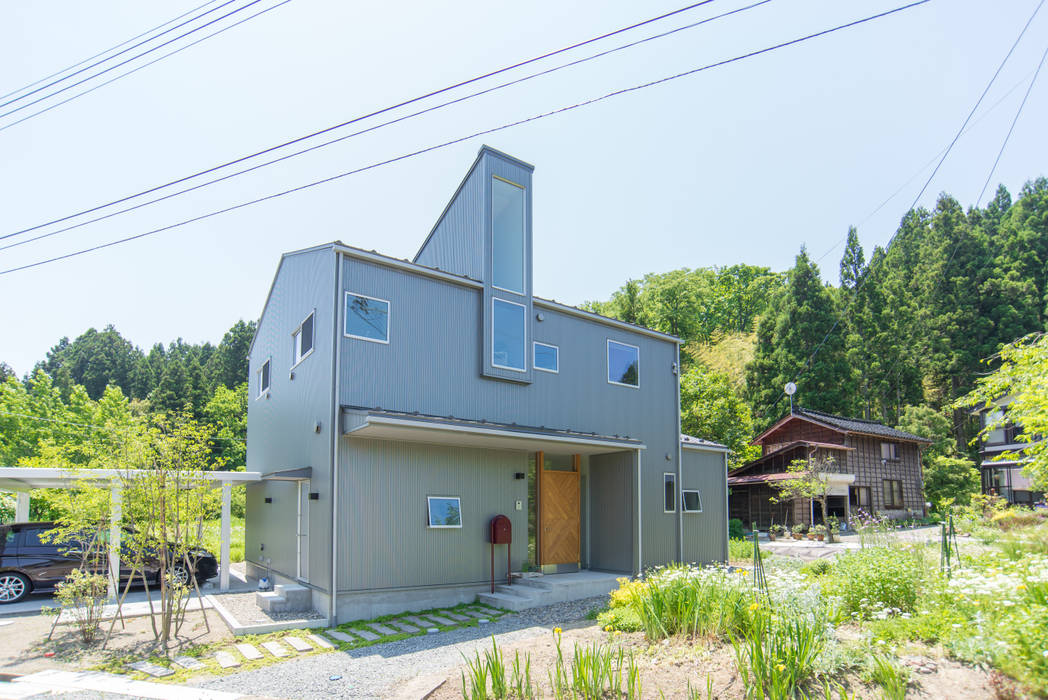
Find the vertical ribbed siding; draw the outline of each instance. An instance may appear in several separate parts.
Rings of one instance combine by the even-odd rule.
[[[460,187],[415,259],[417,263],[479,280],[484,279],[484,250],[483,239],[485,231],[484,208],[485,181],[483,164],[479,160]]]
[[[590,456],[589,465],[590,541],[589,563],[591,568],[600,570],[630,572],[634,569],[633,557],[636,544],[636,503],[635,452],[621,452],[611,454]]]
[[[708,452],[689,448],[682,451],[682,464],[683,482],[680,489],[700,489],[703,509],[701,513],[683,513],[683,525],[684,535],[683,548],[685,561],[699,563],[721,562],[725,560],[725,550],[727,538],[727,518],[725,496],[727,487],[723,452]]]
[[[527,502],[527,481],[514,479],[514,473],[527,471],[527,457],[525,453],[343,438],[341,450],[339,541],[339,589],[345,591],[475,583],[490,579],[490,546],[487,541],[489,520],[497,514],[508,515],[513,525],[512,566],[518,572],[527,555],[527,510],[515,511],[515,501]],[[457,496],[461,499],[462,529],[434,529],[426,527],[426,496]],[[495,557],[496,579],[506,575],[506,548],[498,546]]]
[[[324,589],[329,589],[330,565],[330,504],[331,423],[332,344],[335,255],[330,247],[284,256],[276,274],[273,289],[260,320],[250,357],[248,412],[247,469],[264,473],[309,466],[313,468],[312,490],[319,493],[319,501],[308,501],[309,563],[310,583]],[[292,578],[295,574],[297,511],[294,485],[268,483],[252,488],[254,501],[248,506],[246,522],[246,559],[261,564],[262,557],[272,557],[274,569]],[[292,333],[310,312],[314,312],[314,350],[293,369]],[[271,360],[271,390],[268,398],[258,398],[257,370],[266,359]],[[263,496],[273,496],[273,504],[263,504]],[[320,423],[321,433],[315,433],[315,424]]]

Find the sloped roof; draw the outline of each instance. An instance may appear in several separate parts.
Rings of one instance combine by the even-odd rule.
[[[681,444],[698,447],[706,447],[726,450],[730,449],[726,445],[705,439],[684,434],[680,434]]]
[[[860,434],[930,444],[931,440],[903,431],[885,425],[876,421],[840,416],[798,406],[793,408],[792,413],[787,414],[753,440],[751,444],[761,444],[763,438],[792,419],[800,419],[809,421],[840,432]]]

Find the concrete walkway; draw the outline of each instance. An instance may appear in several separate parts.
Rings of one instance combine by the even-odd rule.
[[[50,696],[61,697],[66,694],[82,697],[78,691],[92,691],[108,698],[146,698],[152,700],[237,700],[245,696],[235,693],[131,680],[123,676],[93,671],[70,671],[48,670],[16,678],[9,682],[0,682],[0,700]]]

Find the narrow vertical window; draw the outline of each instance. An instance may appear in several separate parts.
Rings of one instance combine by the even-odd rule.
[[[270,368],[271,362],[267,359],[262,365],[258,371],[258,397],[263,396],[270,388]]]
[[[314,345],[314,314],[310,313],[307,317],[293,334],[293,366],[299,363],[312,352]]]
[[[492,299],[492,366],[500,368],[525,372],[525,309],[523,305],[499,299]]]
[[[492,183],[492,283],[497,288],[523,295],[525,275],[525,188],[493,176]]]
[[[673,473],[664,473],[664,512],[669,513],[676,512],[676,475]]]

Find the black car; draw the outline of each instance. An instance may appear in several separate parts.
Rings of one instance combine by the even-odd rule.
[[[13,603],[22,600],[31,592],[49,592],[74,569],[81,566],[81,557],[71,552],[75,547],[42,540],[40,535],[55,527],[54,523],[47,522],[0,524],[0,604]],[[210,553],[203,549],[192,552],[190,559],[195,560],[194,573],[197,581],[204,581],[215,576],[218,570],[217,559]],[[185,583],[189,581],[190,573],[182,562],[174,562],[167,570],[177,582]],[[159,584],[159,558],[149,557],[144,566],[146,577]],[[126,582],[131,573],[131,556],[121,556],[121,580]],[[97,567],[100,573],[107,570],[103,563]]]

